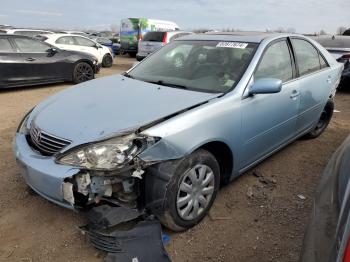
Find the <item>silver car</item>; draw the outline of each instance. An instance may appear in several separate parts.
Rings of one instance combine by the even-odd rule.
[[[325,130],[332,116],[334,94],[339,81],[343,65],[339,63],[319,44],[303,36],[283,34],[266,34],[234,35],[217,34],[189,35],[170,43],[124,74],[97,79],[65,90],[41,102],[21,122],[14,140],[14,153],[26,182],[36,192],[51,201],[68,208],[84,208],[105,203],[143,210],[158,217],[163,224],[174,230],[182,230],[192,227],[201,221],[212,205],[220,186],[236,178],[267,157],[300,137],[316,138]],[[186,55],[183,63],[180,67],[172,58],[186,50]]]
[[[143,60],[145,58],[162,47],[166,44],[180,37],[191,34],[193,34],[189,32],[179,31],[171,31],[163,32],[153,31],[155,32],[150,32],[146,33],[142,40],[139,42],[138,47],[138,52],[135,58],[139,61]]]

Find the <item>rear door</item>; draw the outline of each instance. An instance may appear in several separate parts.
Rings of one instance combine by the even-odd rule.
[[[0,40],[0,88],[9,87],[17,85],[22,85],[25,79],[22,66],[23,60],[21,54],[16,51],[12,45],[10,40],[6,37],[2,37]]]
[[[295,65],[290,46],[286,39],[275,41],[267,47],[258,65],[254,74],[254,81],[264,78],[273,78],[282,80],[283,85],[280,93],[270,94],[260,94],[247,97],[242,100],[242,113],[243,161],[241,168],[245,168],[270,153],[296,136],[296,119],[298,114],[300,99],[298,81],[295,81]]]
[[[148,55],[154,52],[159,49],[163,46],[165,45],[166,32],[148,32],[143,38],[143,40],[139,42],[139,53],[141,53],[144,55]]]
[[[305,131],[311,128],[318,122],[319,118],[334,85],[337,80],[335,76],[333,76],[329,66],[317,48],[311,43],[305,39],[299,38],[292,38],[291,40],[296,59],[297,68],[298,72],[301,96],[300,105],[297,123],[297,132],[300,133]]]
[[[17,37],[12,39],[18,51],[21,55],[22,59],[21,67],[24,75],[25,75],[27,84],[37,83],[55,80],[63,78],[62,65],[63,61],[58,58],[57,54],[50,53],[49,50],[51,46],[47,44],[40,41],[25,37]]]

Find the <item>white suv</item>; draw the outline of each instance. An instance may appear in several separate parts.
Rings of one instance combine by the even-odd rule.
[[[140,61],[152,53],[159,49],[166,44],[182,36],[192,34],[191,32],[177,31],[171,31],[163,32],[157,31],[153,31],[145,34],[142,40],[139,42],[138,47],[138,52],[136,56],[137,60]]]

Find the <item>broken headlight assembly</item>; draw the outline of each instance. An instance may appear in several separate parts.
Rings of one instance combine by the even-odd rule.
[[[95,170],[108,171],[122,168],[133,160],[135,156],[149,146],[157,142],[159,138],[140,136],[131,133],[130,135],[122,136],[103,141],[90,144],[71,150],[56,159],[59,164],[70,165],[89,170]]]

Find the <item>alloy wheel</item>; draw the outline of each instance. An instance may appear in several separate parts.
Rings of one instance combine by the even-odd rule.
[[[79,82],[82,82],[87,81],[93,79],[93,72],[92,68],[88,64],[82,63],[83,64],[79,64],[76,69],[76,77]]]

